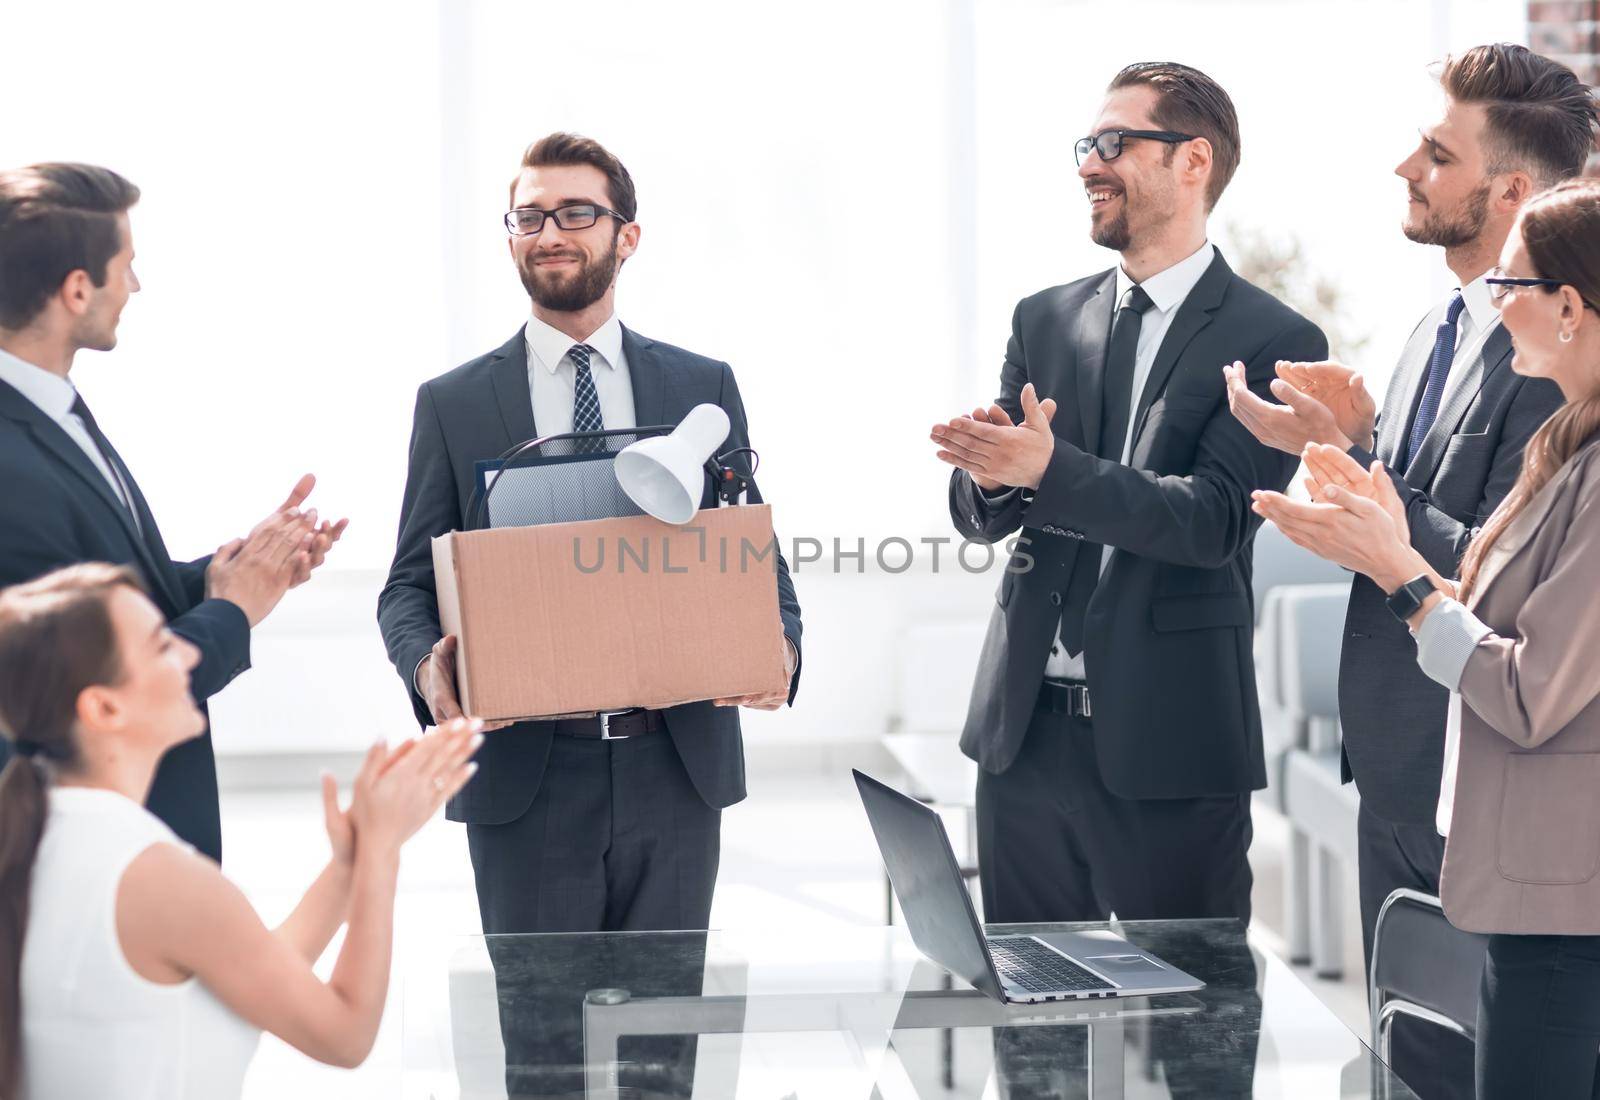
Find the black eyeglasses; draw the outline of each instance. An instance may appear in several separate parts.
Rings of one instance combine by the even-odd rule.
[[[1076,163],[1080,166],[1091,151],[1097,152],[1102,161],[1112,161],[1122,154],[1124,141],[1129,138],[1152,140],[1173,144],[1194,140],[1196,136],[1169,131],[1113,129],[1080,139],[1075,144]]]
[[[1538,277],[1508,277],[1495,272],[1484,279],[1492,300],[1499,302],[1505,299],[1511,292],[1514,287],[1543,287],[1554,289],[1567,285],[1558,280]]]
[[[536,235],[543,229],[547,218],[552,218],[560,229],[569,231],[592,227],[603,216],[614,218],[624,223],[631,220],[616,212],[595,204],[569,204],[549,211],[531,207],[514,209],[506,213],[503,220],[507,231],[514,236],[525,236]]]

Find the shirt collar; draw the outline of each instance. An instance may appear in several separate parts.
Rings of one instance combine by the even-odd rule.
[[[1164,314],[1173,310],[1183,302],[1211,265],[1216,251],[1213,244],[1208,241],[1190,256],[1136,284],[1121,267],[1117,267],[1117,302],[1121,302],[1129,288],[1139,285],[1150,297],[1156,310]]]
[[[8,383],[52,419],[59,422],[65,419],[77,398],[77,391],[71,382],[0,349],[0,380]]]
[[[562,359],[576,343],[586,343],[598,354],[591,358],[591,368],[598,362],[614,369],[622,360],[622,325],[614,312],[600,327],[583,340],[576,340],[536,317],[530,317],[525,328],[526,340],[531,353],[545,369],[552,373],[556,371]]]
[[[1487,272],[1461,288],[1466,311],[1471,317],[1475,329],[1482,333],[1500,321],[1500,315],[1492,300],[1486,280]]]

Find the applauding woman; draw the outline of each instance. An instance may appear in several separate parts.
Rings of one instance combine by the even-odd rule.
[[[1421,669],[1453,692],[1437,824],[1447,837],[1441,890],[1446,915],[1460,928],[1491,934],[1478,1018],[1477,1089],[1479,1096],[1591,1097],[1600,1035],[1600,287],[1600,182],[1575,180],[1533,198],[1524,209],[1489,282],[1515,346],[1514,371],[1556,381],[1566,402],[1529,441],[1519,480],[1472,541],[1463,559],[1459,581],[1437,576],[1408,542],[1404,509],[1380,463],[1365,471],[1336,448],[1313,445],[1306,452],[1313,503],[1296,502],[1275,493],[1256,494],[1255,508],[1301,545],[1368,576],[1390,593],[1390,606],[1415,632]]]
[[[324,802],[333,858],[283,925],[271,932],[211,861],[195,853],[141,805],[163,752],[203,731],[203,721],[188,688],[198,651],[166,628],[164,618],[126,569],[89,563],[0,591],[0,728],[17,750],[0,777],[0,1098],[237,1098],[261,1029],[269,1030],[315,1059],[344,1066],[358,1065],[372,1047],[387,992],[398,849],[468,778],[479,733],[464,720],[392,752],[375,745],[363,764],[348,811],[340,811],[331,777],[324,781]],[[349,927],[330,980],[321,982],[311,967],[345,921]]]

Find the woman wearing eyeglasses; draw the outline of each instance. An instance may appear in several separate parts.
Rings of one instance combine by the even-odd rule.
[[[363,763],[349,809],[340,811],[331,778],[324,781],[324,805],[333,858],[283,925],[270,931],[214,864],[183,843],[142,805],[158,761],[166,750],[202,732],[205,723],[190,694],[189,677],[199,652],[169,629],[130,571],[87,563],[0,592],[0,729],[17,750],[0,777],[0,1096],[7,1100],[63,1100],[67,1098],[193,1100],[237,1097],[262,1029],[324,1062],[350,1066],[363,1061],[374,1040],[387,994],[398,849],[472,774],[468,758],[482,737],[464,720],[392,752],[375,745]],[[323,982],[311,968],[342,924],[349,926],[330,978]]]
[[[1489,281],[1515,346],[1514,371],[1556,382],[1566,402],[1530,440],[1514,490],[1484,523],[1462,560],[1460,579],[1439,577],[1407,542],[1404,509],[1380,463],[1365,471],[1338,449],[1314,445],[1306,450],[1313,504],[1259,492],[1254,507],[1297,542],[1366,574],[1391,594],[1390,607],[1414,630],[1421,669],[1452,692],[1438,824],[1446,842],[1441,891],[1446,914],[1456,926],[1491,936],[1479,1004],[1476,1075],[1479,1097],[1592,1097],[1600,1042],[1600,313],[1600,180],[1563,183],[1528,202]]]

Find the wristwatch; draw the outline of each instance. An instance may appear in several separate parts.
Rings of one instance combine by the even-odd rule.
[[[1428,596],[1437,590],[1428,574],[1422,574],[1406,582],[1387,598],[1386,603],[1390,611],[1403,623],[1408,623],[1410,619],[1419,609]]]

